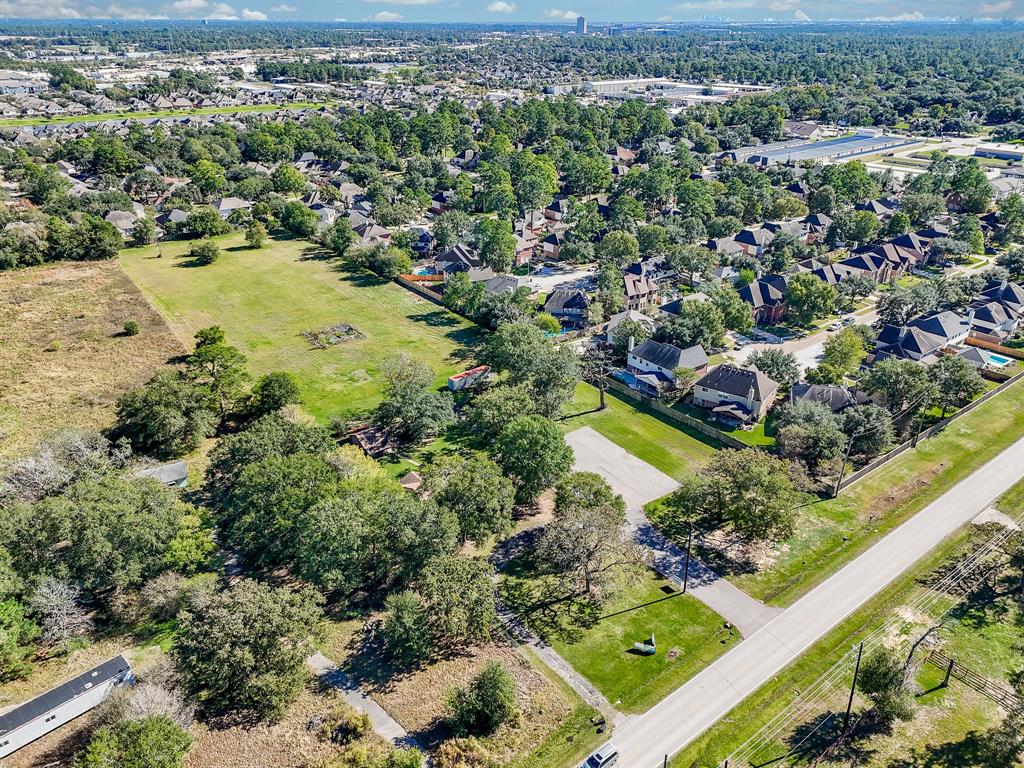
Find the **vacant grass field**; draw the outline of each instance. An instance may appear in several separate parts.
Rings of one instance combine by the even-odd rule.
[[[282,370],[292,372],[299,381],[304,406],[317,420],[364,411],[376,405],[381,398],[379,376],[382,363],[390,356],[404,352],[434,369],[437,386],[443,386],[447,377],[468,365],[477,334],[471,324],[392,283],[366,275],[351,275],[337,271],[332,263],[317,259],[314,245],[298,240],[269,241],[262,250],[248,250],[244,245],[241,233],[218,239],[222,254],[214,264],[202,267],[188,266],[188,242],[173,242],[126,250],[120,255],[124,268],[184,342],[189,342],[197,329],[216,324],[224,327],[228,340],[246,354],[253,374]],[[362,334],[325,349],[314,348],[302,334],[343,323],[353,326]]]
[[[330,105],[326,102],[297,102],[285,105],[276,104],[266,105],[242,105],[229,108],[221,107],[212,107],[132,112],[114,112],[79,115],[67,115],[51,117],[9,118],[0,119],[0,126],[18,126],[114,120],[132,119],[136,120],[177,116],[181,117],[199,115],[267,112],[282,109],[298,110],[307,108],[314,109]]]
[[[718,445],[701,433],[684,427],[610,391],[606,393],[607,409],[599,411],[599,393],[595,387],[582,382],[577,388],[574,399],[563,408],[565,416],[560,423],[566,433],[584,426],[591,427],[629,452],[677,479],[705,463],[713,456]]]
[[[70,425],[86,428],[107,428],[113,421],[113,405],[120,394],[147,381],[168,359],[182,354],[182,345],[116,262],[62,263],[0,273],[0,460],[22,453],[50,431]],[[134,318],[142,328],[138,336],[122,336],[124,321]]]
[[[1024,434],[1024,384],[1018,383],[952,423],[943,431],[880,468],[846,490],[836,499],[814,501],[799,510],[795,536],[774,549],[768,562],[755,571],[730,574],[730,579],[752,596],[775,605],[788,605],[812,587],[999,453]]]
[[[669,764],[674,768],[699,768],[718,764],[783,709],[861,639],[897,614],[908,625],[928,627],[935,614],[923,615],[906,610],[906,606],[925,591],[922,581],[943,565],[956,562],[972,548],[970,542],[987,539],[968,525],[915,565],[774,678],[679,753]],[[983,765],[974,760],[972,731],[983,730],[999,722],[1001,709],[955,681],[948,689],[932,691],[917,696],[918,712],[910,723],[900,725],[890,734],[879,734],[852,751],[855,757],[823,764],[828,766],[894,768],[951,768]],[[1005,605],[994,605],[979,616],[969,601],[951,614],[940,635],[945,650],[963,663],[994,679],[1005,679],[1007,672],[1020,667],[1020,656],[1012,647],[1024,637],[1024,626],[1017,620],[1019,606],[1004,614]],[[1002,511],[1016,518],[1024,512],[1024,480],[1020,481],[995,504]],[[792,741],[768,742],[755,764],[783,764],[771,758],[786,752]],[[942,674],[924,666],[917,680],[924,692],[940,681]],[[841,689],[831,699],[834,707],[846,705]],[[819,707],[806,714],[807,722],[827,711]],[[1014,604],[1018,598],[1011,595],[1005,601]],[[797,759],[792,765],[807,765]]]

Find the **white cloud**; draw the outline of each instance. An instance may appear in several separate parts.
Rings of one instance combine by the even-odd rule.
[[[289,4],[283,3],[281,4],[271,7],[271,11],[277,13],[293,13],[298,10],[297,6]]]
[[[776,12],[783,11],[796,10],[800,4],[800,0],[773,0],[769,4],[769,9]]]
[[[982,3],[980,6],[980,11],[985,14],[1003,14],[1011,10],[1013,6],[1012,0],[1004,0],[1003,2],[987,3]]]
[[[919,10],[912,12],[906,12],[892,16],[878,16],[865,18],[865,21],[874,22],[899,22],[922,21],[926,18]]]
[[[676,20],[671,16],[665,15],[666,16],[661,16],[657,18],[658,23],[659,22],[672,22]]]
[[[241,18],[245,20],[267,20],[267,15],[260,11],[251,10],[247,8],[243,8],[241,14]]]
[[[0,0],[0,17],[59,19],[79,19],[84,18],[107,19],[122,19],[139,20],[165,17],[142,8],[122,5],[114,3],[104,6],[93,5],[82,7],[78,0],[65,0],[59,3],[52,0]]]
[[[552,9],[548,9],[544,11],[545,16],[552,19],[568,21],[575,21],[580,14],[573,10]]]
[[[487,10],[492,13],[514,13],[516,10],[516,4],[502,0],[496,0],[487,6]]]
[[[404,17],[398,13],[390,11],[382,11],[369,18],[369,20],[383,22],[393,22],[402,20]]]
[[[363,2],[374,4],[383,4],[405,6],[411,6],[432,5],[437,3],[441,0],[363,0]]]
[[[804,11],[797,9],[794,14],[794,19],[798,21],[807,22],[812,21],[811,17]]]

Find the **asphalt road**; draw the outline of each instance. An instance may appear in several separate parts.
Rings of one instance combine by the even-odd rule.
[[[616,731],[613,741],[623,755],[619,763],[625,768],[659,768],[665,756],[675,754],[770,679],[953,532],[974,517],[1024,475],[1024,442],[1022,438],[870,548],[641,716],[630,720]]]

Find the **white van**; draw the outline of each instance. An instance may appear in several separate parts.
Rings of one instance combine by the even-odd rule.
[[[619,752],[612,744],[608,744],[603,747],[591,755],[579,768],[609,768],[618,764],[619,758]]]

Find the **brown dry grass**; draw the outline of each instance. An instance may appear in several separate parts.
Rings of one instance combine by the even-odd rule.
[[[61,426],[106,427],[112,422],[113,405],[119,394],[148,380],[169,359],[185,351],[159,314],[148,303],[116,261],[59,264],[4,273],[0,277],[0,458],[13,456],[31,447],[45,434]],[[139,336],[120,336],[125,320],[134,319],[142,326]]]

